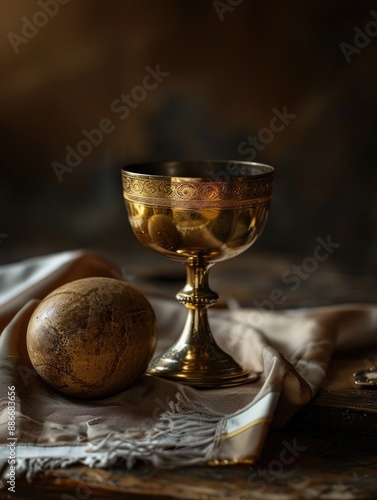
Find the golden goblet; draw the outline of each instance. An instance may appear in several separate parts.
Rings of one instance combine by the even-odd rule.
[[[127,166],[122,169],[123,192],[131,227],[141,243],[168,258],[184,262],[187,270],[187,283],[175,298],[188,309],[187,321],[179,338],[173,346],[150,363],[148,373],[192,386],[201,387],[221,387],[239,385],[256,379],[257,375],[242,367],[216,344],[211,332],[206,309],[218,300],[218,294],[210,289],[208,281],[208,271],[215,262],[235,257],[253,244],[262,232],[267,219],[272,192],[274,169],[270,166],[249,162],[196,161],[192,162],[162,162]]]

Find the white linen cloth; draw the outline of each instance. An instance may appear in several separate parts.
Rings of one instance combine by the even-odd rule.
[[[119,394],[99,400],[81,400],[62,395],[48,386],[34,371],[27,354],[25,338],[29,319],[38,302],[58,286],[76,279],[92,276],[113,276],[113,265],[100,257],[84,251],[73,251],[46,256],[0,267],[0,458],[0,469],[4,486],[11,470],[9,442],[14,445],[16,455],[15,474],[26,473],[28,478],[48,467],[61,467],[76,463],[86,464],[93,467],[103,467],[122,462],[131,467],[139,460],[147,461],[158,467],[180,467],[196,464],[253,462],[260,456],[269,424],[282,427],[296,411],[311,400],[323,381],[334,349],[358,347],[376,342],[377,322],[377,306],[350,304],[301,310],[263,313],[254,309],[210,310],[211,327],[218,344],[241,364],[261,373],[257,382],[227,389],[199,390],[145,374],[136,384]],[[148,297],[156,313],[159,335],[156,355],[172,344],[177,337],[185,320],[186,310],[174,300]],[[14,386],[16,436],[9,434],[9,390]]]

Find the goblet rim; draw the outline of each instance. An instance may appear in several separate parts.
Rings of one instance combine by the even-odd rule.
[[[201,165],[212,165],[215,167],[230,166],[235,165],[249,167],[257,167],[265,170],[258,173],[236,174],[232,173],[229,169],[221,172],[227,174],[227,180],[237,181],[238,180],[267,178],[274,175],[275,168],[270,165],[265,163],[240,160],[170,160],[168,161],[160,161],[148,162],[132,163],[125,165],[121,168],[122,174],[128,176],[136,176],[142,178],[157,179],[165,179],[169,178],[180,179],[189,181],[224,182],[225,176],[219,176],[214,173],[201,176],[184,174],[183,175],[173,174],[152,173],[153,166],[160,168],[180,168],[191,165],[197,167]]]

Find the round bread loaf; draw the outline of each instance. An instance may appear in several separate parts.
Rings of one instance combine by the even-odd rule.
[[[27,331],[27,348],[31,362],[38,373],[50,386],[68,395],[87,399],[107,397],[125,389],[135,382],[146,369],[155,349],[156,341],[156,321],[154,311],[144,295],[123,281],[110,278],[96,277],[80,279],[66,284],[56,289],[43,299],[32,314]]]

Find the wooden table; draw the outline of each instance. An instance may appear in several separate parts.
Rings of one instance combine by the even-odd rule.
[[[356,351],[334,355],[326,381],[313,401],[297,413],[283,430],[271,429],[260,461],[253,467],[244,465],[215,467],[196,467],[167,471],[155,470],[152,466],[141,464],[130,472],[121,466],[113,470],[100,470],[78,467],[48,471],[29,484],[23,479],[17,479],[16,499],[74,499],[173,498],[205,500],[226,499],[244,500],[259,499],[283,500],[306,499],[377,499],[377,392],[372,389],[361,389],[353,384],[352,375],[354,371],[377,363],[377,345],[375,350]],[[289,260],[274,258],[272,266],[266,257],[258,257],[248,262],[248,271],[245,276],[246,258],[237,258],[218,267],[212,281],[213,288],[226,296],[235,296],[242,305],[250,305],[255,300],[268,296],[268,291],[279,286],[281,273],[290,264]],[[286,306],[314,305],[341,302],[375,301],[377,297],[375,284],[366,276],[358,275],[350,276],[327,266],[311,277],[311,282],[303,283],[300,293],[287,296]],[[134,285],[146,291],[155,291],[172,296],[181,286],[184,274],[182,269],[166,261],[166,267],[158,265],[159,272],[151,271],[156,266],[134,265]],[[287,447],[294,450],[292,463],[284,463],[282,452]],[[14,498],[1,491],[0,499]],[[269,268],[269,280],[264,276]]]

